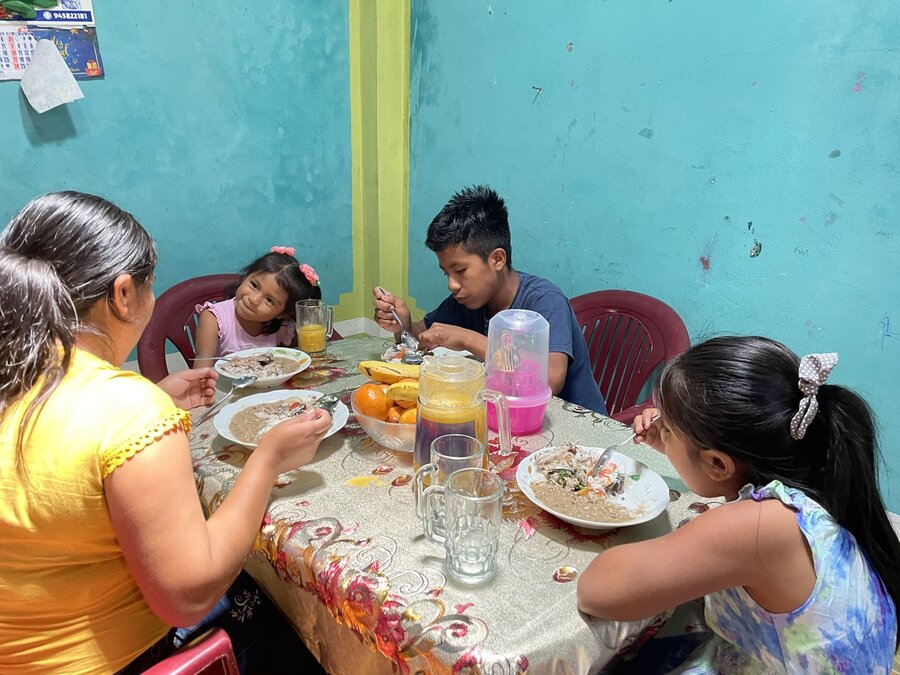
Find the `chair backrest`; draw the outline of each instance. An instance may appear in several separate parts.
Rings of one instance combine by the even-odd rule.
[[[649,398],[639,404],[637,399],[652,373],[661,364],[668,361],[689,348],[690,342],[687,330],[677,313],[665,303],[648,295],[624,290],[606,290],[588,293],[571,299],[571,303],[586,340],[592,372],[605,399],[611,417],[628,424],[640,410],[650,404]]]
[[[208,301],[224,300],[226,288],[239,280],[239,274],[217,274],[192,278],[177,284],[158,296],[151,319],[138,343],[138,363],[141,374],[156,383],[169,374],[166,359],[166,340],[174,345],[190,367],[195,354],[194,340],[197,323],[196,305]]]
[[[143,675],[239,675],[239,670],[230,639],[226,632],[220,628],[215,628],[196,639],[167,658],[145,671]]]

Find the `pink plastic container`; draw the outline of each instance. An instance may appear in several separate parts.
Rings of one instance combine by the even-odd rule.
[[[510,432],[515,435],[533,434],[541,429],[546,408],[551,395],[548,379],[549,323],[538,313],[528,310],[510,309],[498,312],[490,320],[488,331],[488,346],[485,359],[487,388],[505,395],[509,403],[510,423]],[[489,402],[487,413],[487,424],[490,429],[497,430],[496,408]]]
[[[510,420],[510,434],[515,435],[525,435],[538,432],[542,427],[544,417],[548,402],[552,395],[548,385],[545,393],[537,396],[523,397],[508,397]],[[487,423],[490,430],[495,431],[498,429],[496,407],[488,401],[487,408]]]

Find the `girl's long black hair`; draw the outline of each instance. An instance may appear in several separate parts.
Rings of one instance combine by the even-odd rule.
[[[238,287],[249,276],[259,273],[268,273],[274,275],[278,284],[288,294],[283,314],[268,322],[263,328],[263,334],[274,334],[280,329],[285,320],[290,320],[293,315],[296,302],[302,300],[322,298],[320,285],[311,283],[300,270],[300,264],[295,257],[286,253],[269,252],[253,261],[241,270],[239,280],[225,290],[225,298],[233,298]]]
[[[873,416],[864,399],[845,387],[827,384],[820,387],[817,396],[819,410],[802,439],[797,441],[790,434],[790,421],[797,412],[803,395],[798,386],[799,358],[787,347],[769,338],[751,337],[715,337],[692,348],[665,366],[656,389],[657,403],[668,422],[683,433],[699,448],[714,448],[733,456],[747,472],[747,481],[760,486],[777,479],[787,486],[797,488],[822,505],[836,521],[853,535],[892,597],[900,626],[900,541],[891,525],[877,483],[877,468],[880,461]]]

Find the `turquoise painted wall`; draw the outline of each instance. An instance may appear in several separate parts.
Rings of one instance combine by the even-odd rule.
[[[14,82],[0,83],[0,166],[0,217],[3,223],[32,197],[44,192],[67,188],[99,193],[132,211],[157,240],[160,251],[157,292],[193,275],[237,270],[274,244],[295,245],[299,256],[318,268],[327,300],[335,302],[352,287],[348,39],[348,4],[300,0],[269,6],[242,2],[211,6],[200,3],[102,3],[97,8],[99,39],[107,75],[104,81],[82,82],[85,99],[40,115],[33,113]]]
[[[516,267],[552,278],[571,296],[600,288],[627,288],[660,297],[680,313],[694,339],[722,333],[761,333],[782,340],[800,353],[838,350],[842,358],[832,378],[858,390],[872,403],[880,420],[882,449],[892,471],[883,475],[890,509],[900,513],[900,400],[895,391],[900,372],[900,296],[896,280],[900,254],[900,19],[895,0],[761,2],[654,0],[555,3],[552,9],[537,0],[456,1],[412,0],[410,287],[420,306],[431,307],[447,293],[433,255],[423,245],[426,226],[455,188],[488,181],[508,200]]]

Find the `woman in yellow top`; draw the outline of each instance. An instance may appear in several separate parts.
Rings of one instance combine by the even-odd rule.
[[[29,203],[0,234],[0,672],[6,674],[43,672],[113,672],[124,667],[168,633],[169,627],[194,625],[207,614],[237,576],[257,534],[276,475],[310,462],[331,421],[322,410],[279,424],[263,437],[221,507],[206,521],[196,491],[187,437],[191,418],[180,408],[212,401],[214,376],[208,369],[174,376],[157,386],[135,374],[119,370],[150,319],[155,302],[151,284],[158,255],[150,236],[131,215],[96,196],[68,192],[46,195]]]

